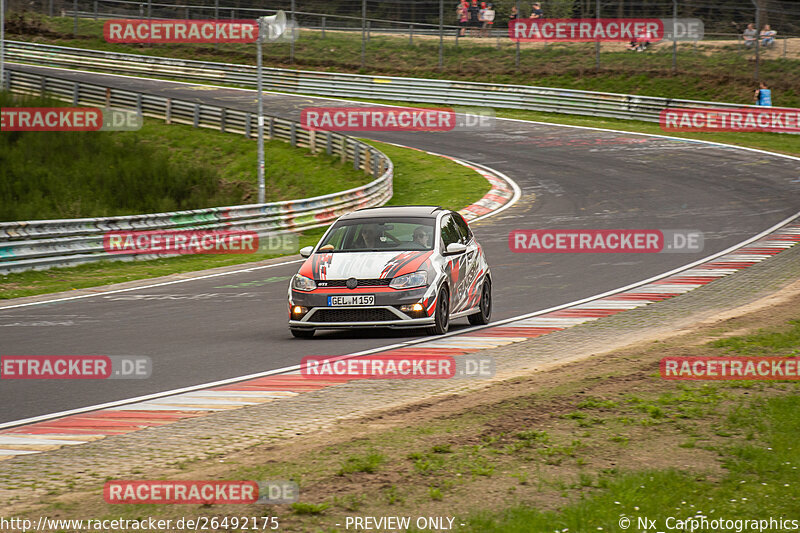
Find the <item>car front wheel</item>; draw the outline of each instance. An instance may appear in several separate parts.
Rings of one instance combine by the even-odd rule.
[[[432,327],[427,328],[428,335],[441,335],[447,332],[449,328],[449,290],[444,286],[440,291],[437,299],[437,303],[434,317],[435,321]]]

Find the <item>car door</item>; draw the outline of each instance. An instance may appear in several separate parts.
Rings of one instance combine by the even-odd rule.
[[[461,237],[461,241],[467,248],[464,257],[463,300],[461,305],[457,311],[463,311],[476,306],[479,300],[480,290],[478,286],[478,282],[482,276],[480,252],[477,242],[463,217],[458,212],[453,212],[451,216],[457,227]]]
[[[468,264],[467,253],[451,255],[445,256],[449,275],[451,298],[450,304],[451,313],[456,313],[463,309],[465,304],[468,290],[467,277],[467,270]],[[448,245],[454,243],[464,243],[463,236],[452,213],[449,213],[442,218],[441,226],[442,244],[442,252],[445,253]]]

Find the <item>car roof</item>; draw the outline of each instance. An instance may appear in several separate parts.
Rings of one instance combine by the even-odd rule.
[[[380,218],[403,217],[434,218],[441,212],[445,210],[439,206],[422,206],[416,205],[414,206],[397,206],[369,208],[359,210],[342,216],[340,220],[345,220],[365,218]]]

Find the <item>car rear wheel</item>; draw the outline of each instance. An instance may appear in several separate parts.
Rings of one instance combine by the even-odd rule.
[[[480,302],[479,305],[480,312],[467,316],[471,325],[484,325],[489,323],[491,316],[492,306],[491,283],[487,277],[483,284]]]
[[[444,286],[440,291],[437,299],[437,303],[434,317],[435,321],[432,327],[427,328],[428,335],[441,335],[447,332],[449,328],[449,290]]]
[[[290,328],[292,335],[297,338],[312,338],[315,333],[315,329],[294,328]]]

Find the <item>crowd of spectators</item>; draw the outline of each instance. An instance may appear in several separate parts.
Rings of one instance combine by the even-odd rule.
[[[767,48],[774,46],[777,33],[775,30],[772,30],[769,24],[765,24],[759,35],[753,23],[749,23],[742,34],[743,43],[746,48],[752,48],[756,43],[757,39],[761,39],[761,45]]]
[[[458,36],[471,36],[488,37],[497,15],[492,2],[473,0],[459,0],[456,10],[457,19],[460,27]],[[759,34],[753,23],[749,23],[742,34],[743,43],[746,48],[752,48],[758,40],[761,40],[761,45],[767,48],[774,46],[777,32],[771,29],[770,24],[765,24]],[[644,34],[638,36],[629,42],[627,49],[635,51],[644,51],[650,46],[652,36]],[[534,19],[544,18],[545,14],[539,2],[534,2],[531,6],[529,18]],[[513,5],[508,16],[509,22],[521,18],[517,6]]]
[[[495,21],[497,14],[492,3],[484,1],[472,0],[460,0],[456,10],[456,16],[460,27],[459,32],[459,36],[465,36],[468,34],[471,36],[488,37]],[[544,13],[539,2],[532,3],[530,18],[544,18]],[[520,18],[516,5],[511,7],[509,17],[509,21]]]

